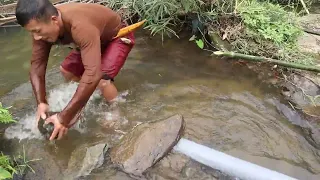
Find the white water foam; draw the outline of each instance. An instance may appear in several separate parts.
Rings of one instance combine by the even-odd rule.
[[[33,112],[29,112],[16,123],[7,128],[4,135],[8,139],[13,139],[15,138],[20,140],[27,139],[44,139],[37,128],[36,123],[35,111]],[[62,84],[52,90],[48,94],[48,102],[50,107],[50,111],[56,111],[58,112],[64,109],[65,107],[72,98],[77,88],[78,83],[71,82],[71,83]],[[84,110],[85,111],[89,110],[90,112],[94,112],[97,107],[97,105],[93,103],[93,99],[100,98],[100,94],[97,89],[90,98]],[[85,121],[85,117],[80,117],[80,120],[70,129],[75,129],[81,133],[85,133],[85,128],[81,126],[81,122]],[[128,90],[119,94],[115,101],[120,102],[125,102],[125,97],[128,93]]]

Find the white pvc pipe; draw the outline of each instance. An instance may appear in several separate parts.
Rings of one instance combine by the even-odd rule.
[[[196,143],[192,141],[182,138],[177,144],[174,148],[174,150],[184,154],[188,156],[198,162],[213,168],[221,171],[229,175],[237,177],[241,179],[252,180],[296,180],[296,179],[269,169],[259,166],[254,164],[231,156],[226,154],[207,147]]]

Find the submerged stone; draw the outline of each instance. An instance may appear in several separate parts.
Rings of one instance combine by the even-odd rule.
[[[120,143],[111,149],[110,157],[112,162],[118,166],[125,172],[135,177],[142,177],[144,172],[155,164],[165,156],[173,147],[179,140],[181,136],[182,132],[184,128],[184,121],[183,116],[179,115],[175,115],[165,119],[147,123],[140,124],[125,136],[123,138]]]
[[[68,167],[65,173],[64,172],[65,179],[70,179],[84,177],[90,174],[93,170],[98,168],[103,164],[105,155],[108,149],[108,145],[103,143],[102,143],[89,147],[85,147],[83,146],[76,149],[72,154],[70,158],[68,163]]]

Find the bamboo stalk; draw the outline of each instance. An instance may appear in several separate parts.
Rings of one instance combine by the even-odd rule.
[[[16,18],[15,16],[11,17],[0,18],[0,26],[7,23],[12,22],[13,22],[17,19]]]
[[[215,51],[214,54],[218,56],[225,56],[234,58],[245,59],[251,61],[260,62],[271,63],[279,65],[286,67],[298,69],[312,71],[316,72],[320,72],[320,68],[315,66],[311,66],[305,65],[289,62],[282,61],[264,57],[259,56],[247,55],[239,53],[224,51],[226,52],[220,51]]]
[[[304,0],[300,0],[301,3],[303,7],[307,13],[308,14],[310,14],[308,8],[307,8],[305,3]]]
[[[13,25],[6,25],[0,26],[0,28],[7,28],[16,27],[20,27],[20,25],[15,25],[17,24]]]

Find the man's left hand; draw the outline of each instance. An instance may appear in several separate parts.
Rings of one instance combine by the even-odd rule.
[[[58,116],[58,114],[55,114],[46,119],[46,123],[50,123],[50,122],[54,124],[54,128],[53,133],[52,133],[50,138],[49,139],[49,140],[53,140],[58,134],[58,140],[60,140],[63,136],[67,134],[68,128],[65,127],[65,126],[60,123]]]

